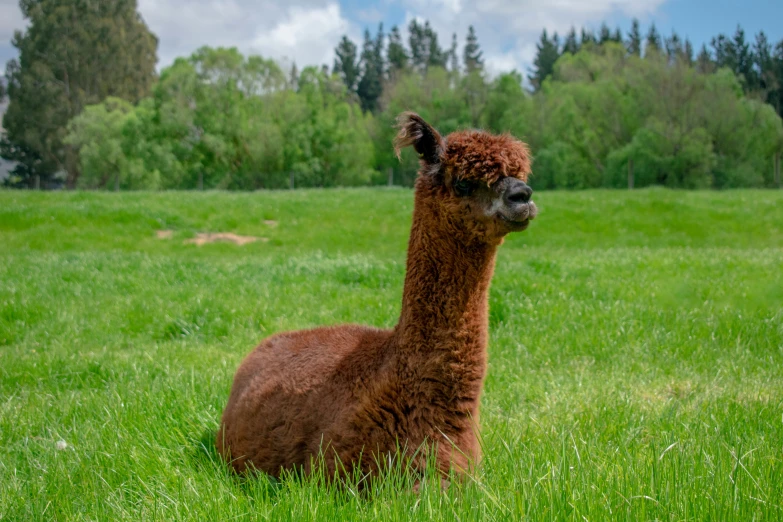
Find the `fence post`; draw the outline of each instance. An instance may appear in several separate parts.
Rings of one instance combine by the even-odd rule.
[[[774,159],[774,171],[775,183],[778,188],[783,188],[783,184],[781,182],[781,152],[776,152]]]
[[[388,185],[389,187],[393,186],[393,168],[390,167],[388,170]]]
[[[629,157],[628,164],[628,187],[631,191],[634,187],[634,180],[633,163],[633,159]]]
[[[40,190],[40,175],[35,175],[34,178],[34,189],[36,190]]]
[[[203,191],[203,172],[201,171],[199,171],[198,180],[198,189],[199,191]]]
[[[294,173],[292,170],[289,174],[289,186],[290,190],[293,190],[295,187],[295,178]]]
[[[118,171],[115,177],[115,191],[119,192],[120,188],[120,176],[119,171]]]

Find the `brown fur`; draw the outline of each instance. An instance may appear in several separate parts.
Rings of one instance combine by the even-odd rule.
[[[532,203],[490,215],[509,182],[506,177],[526,181],[531,164],[526,146],[511,137],[472,131],[454,133],[444,139],[417,115],[408,112],[400,117],[396,149],[412,144],[421,157],[422,167],[416,183],[414,212],[409,246],[401,314],[397,326],[391,330],[349,325],[282,333],[266,339],[244,360],[237,372],[216,442],[219,450],[238,472],[251,466],[274,476],[297,467],[309,472],[312,458],[323,451],[328,475],[357,466],[365,472],[377,472],[377,464],[402,447],[407,458],[424,445],[434,450],[439,472],[466,471],[481,458],[477,436],[480,397],[486,370],[488,327],[488,291],[494,268],[496,250],[508,232],[523,229],[536,213]],[[458,179],[481,181],[471,197],[457,197],[454,185]],[[413,467],[421,467],[422,458],[411,459]]]

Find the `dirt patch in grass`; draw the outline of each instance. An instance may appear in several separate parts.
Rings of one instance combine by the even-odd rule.
[[[278,222],[274,220],[265,220],[264,219],[263,224],[271,228],[274,228],[278,226]]]
[[[157,238],[162,240],[171,239],[173,236],[173,231],[171,230],[157,230],[156,232],[156,236]]]
[[[229,242],[240,246],[259,241],[268,243],[269,239],[264,237],[242,236],[232,233],[198,233],[196,237],[185,241],[186,244],[196,244],[198,247],[208,243],[221,242]]]

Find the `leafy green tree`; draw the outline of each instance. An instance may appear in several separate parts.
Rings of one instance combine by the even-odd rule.
[[[522,126],[519,121],[526,121],[529,112],[530,99],[525,93],[522,85],[523,79],[520,73],[514,71],[499,75],[492,83],[488,90],[486,103],[483,110],[481,126],[497,133],[520,130]]]
[[[474,27],[471,25],[469,27],[463,54],[463,62],[467,74],[477,71],[483,70],[484,62],[483,57],[483,53],[480,48]]]
[[[6,70],[10,103],[3,121],[9,146],[2,148],[7,159],[27,161],[29,154],[15,155],[21,151],[30,151],[37,160],[26,164],[26,173],[40,175],[45,181],[58,170],[67,172],[69,185],[74,186],[80,177],[79,160],[72,146],[63,142],[68,121],[81,112],[85,106],[99,102],[110,95],[135,103],[149,93],[155,77],[157,39],[149,30],[137,12],[137,0],[108,0],[97,2],[82,0],[22,0],[19,5],[28,24],[26,32],[16,32],[12,43],[19,51],[19,59],[8,63]]]

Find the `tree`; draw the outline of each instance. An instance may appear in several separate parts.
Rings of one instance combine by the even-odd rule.
[[[635,56],[641,56],[641,49],[642,45],[641,38],[640,25],[638,19],[634,18],[632,22],[632,26],[628,36],[627,49],[629,54]]]
[[[712,57],[705,44],[703,44],[701,49],[696,59],[696,67],[697,71],[703,74],[709,74],[713,72],[715,67],[713,62]]]
[[[463,62],[467,73],[479,70],[483,70],[484,61],[483,58],[483,53],[480,48],[474,28],[471,24],[469,27],[463,54]]]
[[[19,5],[28,24],[26,32],[16,32],[12,43],[19,51],[19,60],[11,60],[7,66],[9,106],[3,122],[10,146],[4,148],[5,159],[18,160],[23,158],[14,153],[27,150],[39,159],[28,165],[27,173],[40,175],[44,181],[59,170],[67,172],[69,186],[75,186],[80,174],[79,161],[72,146],[63,142],[68,121],[80,113],[86,105],[97,103],[109,96],[136,102],[148,94],[155,79],[157,39],[149,30],[137,11],[137,0],[107,0],[99,2],[64,0],[22,0]]]
[[[397,26],[393,26],[389,36],[389,44],[387,50],[387,60],[390,78],[394,78],[402,71],[408,69],[409,56],[402,41],[401,35]]]
[[[583,27],[581,30],[581,42],[580,44],[582,48],[588,45],[597,43],[595,35],[592,31]]]
[[[360,74],[360,69],[357,57],[357,47],[345,34],[335,50],[335,59],[333,69],[333,73],[340,76],[349,91],[356,91],[358,81]]]
[[[683,58],[688,65],[693,65],[694,61],[694,51],[693,46],[689,38],[686,38],[683,49]]]
[[[373,112],[377,110],[377,105],[383,89],[383,77],[384,65],[382,60],[383,54],[383,50],[382,46],[383,36],[382,26],[381,26],[375,39],[372,39],[368,30],[365,31],[365,39],[361,55],[361,68],[362,74],[356,91],[361,103],[362,110]]]
[[[658,56],[661,51],[661,38],[656,28],[654,22],[650,27],[646,36],[645,47],[644,54],[645,52],[645,58]]]
[[[754,90],[758,86],[758,81],[753,68],[753,57],[751,52],[750,45],[745,39],[744,31],[738,26],[734,36],[730,38],[723,34],[713,38],[711,44],[715,53],[715,63],[718,68],[726,67],[732,70],[741,80],[744,88],[746,92]]]
[[[409,42],[411,57],[411,62],[414,68],[423,74],[429,67],[440,67],[445,68],[448,61],[448,52],[443,51],[438,42],[437,33],[433,30],[428,21],[422,25],[414,18],[409,25]]]
[[[541,87],[545,79],[551,75],[559,55],[557,34],[550,40],[545,29],[544,30],[537,45],[537,53],[534,62],[534,68],[531,75],[527,76],[535,92],[538,91]]]
[[[449,55],[450,71],[454,74],[458,75],[460,71],[459,64],[459,59],[457,51],[458,47],[457,37],[456,33],[452,33],[452,44],[450,49],[448,52]]]
[[[429,45],[425,31],[424,26],[419,23],[416,19],[412,19],[409,25],[409,43],[411,63],[413,68],[421,72],[426,70],[428,62]]]
[[[612,41],[612,35],[608,25],[604,22],[601,26],[599,32],[599,44],[603,44],[607,42]]]
[[[427,67],[439,67],[446,68],[448,57],[447,53],[443,51],[438,42],[437,34],[431,27],[428,21],[425,22],[424,33],[428,46],[428,54]]]
[[[580,47],[577,37],[575,28],[572,26],[566,36],[563,46],[562,53],[564,54],[566,53],[575,54],[579,51]]]
[[[672,63],[683,58],[684,51],[683,47],[682,42],[679,36],[673,31],[671,36],[665,39],[665,46],[667,57],[670,63]]]

